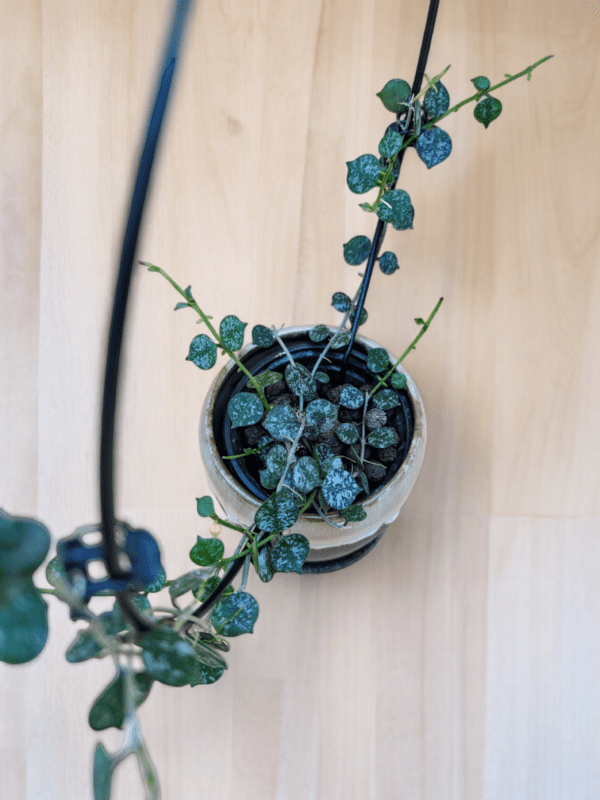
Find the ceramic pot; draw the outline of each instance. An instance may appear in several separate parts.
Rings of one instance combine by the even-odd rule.
[[[426,420],[422,400],[414,381],[403,367],[399,366],[397,371],[406,375],[407,389],[399,392],[401,401],[394,423],[405,433],[404,441],[385,481],[367,498],[358,500],[368,515],[366,520],[348,525],[343,531],[333,527],[315,514],[304,514],[293,527],[293,532],[303,534],[310,542],[310,553],[305,566],[306,572],[326,572],[341,568],[357,560],[373,547],[387,528],[397,517],[415,482],[423,460],[426,441]],[[250,459],[222,460],[221,456],[242,452],[245,448],[240,429],[232,429],[226,410],[230,398],[244,387],[247,377],[237,370],[234,361],[229,361],[214,380],[208,393],[201,413],[200,432],[201,454],[210,488],[234,523],[245,526],[252,525],[257,508],[268,496],[258,479],[259,460],[253,466]],[[277,343],[269,348],[260,348],[250,344],[243,348],[239,355],[251,373],[256,374],[267,369],[283,372],[289,362]],[[280,333],[295,361],[311,367],[323,346],[308,339],[308,333],[313,326],[298,326],[285,329]],[[357,337],[346,375],[346,382],[358,386],[374,379],[366,366],[368,350],[382,346],[363,336]],[[344,351],[330,351],[320,368],[334,381]]]

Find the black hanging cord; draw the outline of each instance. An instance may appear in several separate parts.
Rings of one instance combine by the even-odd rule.
[[[126,311],[136,249],[150,177],[181,43],[185,24],[194,0],[176,0],[171,25],[162,62],[155,100],[149,122],[131,202],[129,215],[125,229],[108,340],[104,382],[101,422],[99,475],[102,528],[105,559],[108,572],[113,579],[121,578],[124,574],[119,564],[119,551],[115,535],[114,482],[114,440],[117,394],[121,353],[125,325]],[[121,592],[116,596],[122,610],[139,632],[149,630],[152,626],[140,613],[133,604],[130,592]]]
[[[349,343],[341,363],[340,380],[344,382],[348,363],[354,344],[359,325],[362,312],[376,261],[385,235],[386,225],[383,221],[379,220],[375,231],[365,272],[361,291],[356,308],[351,330]],[[413,96],[419,95],[428,58],[440,0],[430,0],[429,8],[412,89]],[[398,164],[398,176],[401,168],[406,150],[400,150]],[[398,178],[392,184],[391,190],[395,189]]]

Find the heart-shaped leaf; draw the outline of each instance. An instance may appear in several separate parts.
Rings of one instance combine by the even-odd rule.
[[[350,162],[346,162],[348,170],[347,175],[347,184],[350,190],[354,193],[361,194],[366,192],[376,186],[381,169],[378,159],[373,155],[369,154],[365,154]]]
[[[66,651],[66,660],[70,663],[79,663],[98,656],[103,651],[103,647],[95,638],[90,630],[83,630],[78,633],[76,638]]]
[[[390,376],[390,381],[393,387],[399,390],[407,388],[407,381],[405,373],[395,372]]]
[[[204,496],[200,498],[196,498],[197,506],[197,510],[198,514],[202,517],[211,517],[215,513],[213,499],[209,496]]]
[[[224,671],[224,667],[211,667],[205,664],[200,661],[196,661],[194,668],[193,674],[189,681],[190,686],[203,685],[208,685],[217,681],[222,675]]]
[[[312,458],[308,456],[302,456],[297,462],[294,467],[293,476],[293,482],[296,489],[303,494],[307,494],[320,484],[320,479],[319,472],[316,461]]]
[[[281,373],[274,371],[267,370],[262,373],[254,377],[253,383],[247,382],[245,386],[254,386],[258,385],[261,389],[279,382],[284,377]]]
[[[271,548],[268,544],[259,549],[257,563],[257,573],[262,582],[268,582],[273,578],[275,571],[271,562]]]
[[[379,144],[379,151],[381,156],[388,159],[394,157],[401,149],[403,142],[403,138],[401,134],[396,131],[388,129]]]
[[[396,255],[390,251],[385,251],[379,258],[379,263],[381,271],[385,274],[389,275],[399,269],[398,261]]]
[[[335,432],[339,440],[345,444],[353,444],[357,442],[359,437],[359,434],[356,426],[351,423],[344,423],[339,425]]]
[[[318,433],[323,433],[333,428],[337,419],[338,407],[332,403],[324,399],[319,398],[310,402],[306,408],[306,424],[317,429]]]
[[[287,464],[288,453],[285,447],[280,444],[275,444],[268,452],[266,458],[266,466],[268,471],[275,479],[279,480],[283,474]]]
[[[338,312],[345,313],[350,310],[352,304],[351,300],[349,296],[342,292],[337,292],[333,294],[331,304]]]
[[[198,536],[196,544],[192,548],[189,555],[191,560],[200,566],[207,567],[217,563],[223,557],[224,549],[224,544],[220,539],[211,537],[205,538]]]
[[[391,446],[397,441],[395,433],[393,429],[388,427],[378,427],[369,433],[367,440],[369,445],[378,449],[382,449]]]
[[[290,390],[298,396],[303,395],[305,401],[309,401],[316,397],[316,383],[315,379],[307,368],[300,364],[288,364],[285,371],[285,379]]]
[[[303,565],[310,551],[310,546],[307,538],[300,534],[289,534],[291,535],[282,536],[277,543],[272,549],[271,556],[271,561],[274,569],[278,572],[292,572],[301,573]]]
[[[389,360],[389,356],[386,350],[382,348],[373,348],[368,352],[367,363],[368,369],[372,372],[377,374],[388,370],[390,366]]]
[[[362,506],[356,505],[357,506],[352,506],[342,511],[342,515],[346,522],[357,522],[362,521],[368,517]]]
[[[309,337],[313,342],[318,343],[325,340],[329,335],[329,331],[327,326],[321,324],[316,326],[309,331]]]
[[[373,404],[376,408],[384,410],[390,410],[400,405],[400,401],[396,392],[392,389],[382,389],[373,396],[372,400]]]
[[[194,675],[196,660],[194,651],[190,644],[185,641],[172,629],[161,627],[156,627],[143,635],[140,642],[142,648],[141,655],[148,673],[151,678],[172,686],[181,686],[190,682]]]
[[[445,160],[450,155],[452,148],[452,143],[451,138],[447,132],[437,127],[433,127],[421,133],[416,142],[416,149],[419,156],[429,169]]]
[[[355,387],[350,385],[344,386],[340,394],[340,405],[346,408],[355,410],[361,408],[364,403],[364,394]]]
[[[488,78],[484,76],[479,76],[471,80],[478,91],[484,91],[490,88],[490,82]]]
[[[252,330],[252,340],[253,344],[262,347],[270,347],[275,341],[273,333],[270,329],[262,325],[255,325]]]
[[[379,218],[386,222],[392,223],[394,227],[399,230],[411,229],[413,227],[414,213],[414,209],[411,203],[410,196],[403,190],[394,190],[384,193],[377,209],[377,214]]]
[[[296,413],[288,404],[282,404],[271,409],[266,418],[263,424],[267,431],[277,440],[288,440],[293,441],[298,433],[300,426]]]
[[[259,611],[258,603],[253,596],[246,592],[239,591],[219,600],[215,607],[212,618],[212,623],[219,634],[228,637],[234,637],[246,633],[252,633]]]
[[[322,485],[322,491],[326,501],[333,509],[342,510],[348,508],[353,502],[360,490],[350,473],[342,469],[333,469],[327,473]]]
[[[423,98],[423,107],[428,115],[434,120],[445,114],[449,107],[450,99],[448,91],[439,80],[435,85],[429,88],[426,92]]]
[[[344,260],[349,264],[353,266],[358,266],[368,259],[371,248],[371,242],[369,238],[365,236],[355,236],[343,245],[343,250]]]
[[[117,757],[109,755],[102,744],[98,743],[95,748],[93,767],[93,782],[94,800],[110,800],[112,777],[114,770],[120,761]]]
[[[213,367],[216,362],[217,356],[217,346],[206,334],[200,334],[193,339],[190,346],[189,353],[185,359],[192,362],[201,369],[207,370]]]
[[[231,351],[238,351],[243,345],[244,335],[244,331],[247,324],[240,321],[238,317],[234,315],[228,315],[221,321],[219,331],[222,344],[225,348]]]
[[[477,121],[483,124],[486,129],[492,121],[494,121],[500,114],[502,110],[502,104],[498,99],[487,95],[475,106],[474,115]]]
[[[212,571],[208,569],[197,569],[189,572],[172,581],[169,587],[169,594],[172,601],[189,591],[194,591],[208,579]]]
[[[255,515],[255,522],[260,529],[268,533],[280,532],[290,528],[298,519],[299,513],[294,496],[290,490],[284,487],[284,488],[270,496],[258,509]]]
[[[249,426],[261,421],[264,411],[264,407],[257,395],[246,392],[241,392],[230,399],[228,406],[228,412],[233,428]]]
[[[377,95],[381,100],[386,109],[394,113],[398,113],[406,109],[406,105],[411,95],[411,90],[410,86],[405,80],[399,79],[392,79],[386,83],[382,90]]]
[[[125,677],[122,671],[97,698],[90,709],[88,720],[91,728],[97,731],[104,730],[110,727],[122,728],[125,717],[124,699]],[[146,672],[132,674],[132,699],[134,708],[138,708],[148,696],[153,681]]]

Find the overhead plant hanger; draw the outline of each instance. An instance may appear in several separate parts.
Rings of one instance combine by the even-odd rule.
[[[13,517],[0,509],[0,660],[14,664],[29,662],[41,652],[48,635],[47,606],[41,595],[53,594],[70,605],[71,617],[88,621],[66,653],[70,663],[110,654],[114,661],[117,675],[92,706],[88,720],[95,731],[114,726],[126,730],[123,746],[111,755],[98,743],[94,757],[94,800],[109,800],[113,770],[126,756],[136,755],[148,798],[160,798],[159,783],[138,725],[136,708],[144,701],[154,680],[174,686],[214,683],[228,666],[222,654],[229,650],[228,638],[252,631],[259,605],[245,590],[250,563],[265,583],[277,572],[301,572],[310,548],[306,536],[287,532],[312,505],[334,529],[361,522],[368,516],[354,500],[362,491],[369,497],[369,485],[364,473],[345,471],[332,454],[321,460],[313,443],[315,458],[294,456],[303,429],[312,426],[314,435],[336,431],[340,442],[349,446],[357,441],[359,425],[338,419],[339,406],[362,417],[361,449],[355,460],[362,469],[367,438],[373,448],[392,449],[392,428],[377,427],[365,436],[368,403],[373,400],[369,415],[385,420],[406,388],[406,376],[396,370],[428,328],[440,306],[441,299],[428,318],[415,320],[422,329],[395,363],[382,347],[361,355],[375,376],[364,392],[345,382],[361,347],[356,332],[366,317],[365,302],[376,262],[386,275],[399,268],[395,254],[381,251],[388,224],[400,231],[412,228],[414,210],[407,193],[396,188],[406,149],[412,146],[429,168],[449,156],[452,146],[449,135],[436,125],[446,116],[475,101],[474,117],[486,127],[501,114],[502,105],[490,92],[531,72],[552,55],[493,86],[483,75],[471,80],[477,92],[452,107],[441,79],[448,69],[429,79],[425,72],[440,0],[430,0],[413,86],[398,78],[388,82],[378,96],[395,118],[379,144],[379,156],[366,154],[348,163],[347,185],[356,195],[377,189],[375,201],[359,205],[378,217],[373,239],[357,235],[344,245],[344,258],[349,265],[367,264],[354,300],[336,292],[332,305],[345,316],[335,334],[322,324],[309,332],[310,343],[324,343],[312,373],[296,364],[278,330],[255,325],[252,344],[267,350],[276,342],[292,363],[286,367],[286,382],[300,404],[297,415],[290,405],[271,406],[264,394],[278,373],[251,374],[235,354],[242,347],[244,323],[230,314],[216,332],[192,296],[190,288],[183,290],[161,268],[145,263],[150,270],[161,273],[185,299],[175,307],[196,310],[218,344],[240,369],[242,383],[257,393],[241,392],[227,406],[229,428],[261,422],[272,437],[265,445],[259,441],[246,452],[222,457],[238,459],[270,447],[265,460],[276,463],[277,475],[265,471],[271,493],[255,514],[254,523],[243,527],[217,515],[211,496],[196,499],[198,514],[242,533],[236,553],[225,559],[223,542],[199,537],[189,556],[200,568],[167,582],[156,540],[147,530],[133,528],[116,516],[114,443],[121,356],[132,275],[152,170],[193,0],[175,0],[124,232],[107,345],[101,418],[99,478],[101,524],[83,526],[57,543],[57,556],[48,563],[45,574],[53,589],[39,589],[31,577],[47,556],[51,535],[37,520]],[[188,358],[204,370],[214,366],[218,345],[202,334],[193,341]],[[308,381],[328,383],[327,367],[336,378],[339,404],[307,396]],[[113,609],[98,616],[87,605],[98,594],[116,597]],[[146,596],[167,587],[175,609],[152,607]],[[326,366],[318,367],[336,339],[339,352]],[[182,610],[176,600],[190,590],[195,601]],[[93,579],[93,562],[104,562],[106,577]],[[230,584],[243,568],[241,588],[235,593]],[[294,465],[293,491],[284,481]],[[143,660],[144,671],[134,669],[133,656]],[[363,478],[363,490],[353,479]]]

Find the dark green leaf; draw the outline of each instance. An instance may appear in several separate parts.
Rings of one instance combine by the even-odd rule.
[[[471,80],[477,90],[486,90],[490,88],[490,82],[488,78],[484,76],[479,76]]]
[[[273,578],[275,571],[271,562],[271,548],[268,544],[259,549],[257,563],[257,573],[262,582],[268,582]]]
[[[121,729],[125,718],[124,702],[125,676],[121,672],[101,694],[95,701],[90,710],[88,720],[90,727],[97,731],[104,730],[110,727]],[[146,672],[132,674],[133,706],[137,709],[147,697],[153,681]]]
[[[379,144],[379,151],[381,156],[388,159],[394,157],[401,149],[403,142],[403,138],[401,134],[396,131],[387,129],[388,130],[382,139]]]
[[[451,138],[447,132],[437,127],[433,127],[421,133],[416,142],[416,149],[419,156],[429,169],[445,160],[450,155],[452,148],[452,143]]]
[[[284,487],[284,488],[272,495],[260,506],[255,515],[255,522],[260,529],[268,533],[280,532],[289,528],[297,521],[299,514],[294,496],[290,490]]]
[[[367,310],[363,307],[360,317],[359,326],[361,326],[365,324],[368,318],[368,314]],[[353,323],[355,318],[356,313],[356,309],[354,309],[350,312],[349,319],[350,323]]]
[[[377,216],[384,221],[392,223],[396,229],[401,230],[410,229],[413,227],[414,211],[409,195],[403,190],[395,190],[384,193],[377,209]]]
[[[360,490],[350,473],[342,469],[333,469],[327,473],[322,485],[322,491],[326,501],[333,509],[342,510],[348,508],[352,503]]]
[[[230,399],[228,406],[228,413],[232,424],[232,428],[244,427],[252,425],[261,420],[265,409],[261,401],[257,395],[246,392],[241,392]]]
[[[317,325],[309,331],[309,337],[313,342],[317,343],[325,340],[329,335],[329,329],[324,325]]]
[[[399,79],[392,79],[386,83],[384,87],[377,95],[381,100],[386,109],[394,113],[398,113],[406,109],[406,105],[411,95],[411,90],[410,86],[405,80]]]
[[[203,685],[208,685],[217,681],[222,675],[224,671],[224,667],[210,667],[200,661],[196,661],[194,668],[193,674],[189,681],[190,686]]]
[[[371,248],[371,242],[369,238],[365,236],[355,236],[343,245],[344,260],[349,264],[353,266],[358,266],[368,259]]]
[[[381,271],[385,274],[389,275],[396,271],[399,267],[397,258],[395,254],[390,251],[385,251],[379,258],[379,263]]]
[[[197,506],[197,510],[198,514],[202,517],[211,517],[215,513],[213,499],[209,496],[204,496],[200,498],[196,498]]]
[[[306,424],[316,428],[319,433],[324,433],[332,428],[337,420],[338,407],[324,399],[315,399],[308,404],[306,408]]]
[[[415,318],[415,323],[419,325],[423,325],[427,324],[424,322],[426,321],[421,318]]]
[[[356,426],[351,423],[342,423],[336,430],[336,434],[339,440],[345,444],[353,444],[357,442],[359,437],[359,434]]]
[[[270,329],[262,325],[255,325],[252,330],[252,340],[253,344],[262,347],[270,347],[275,341],[273,333]]]
[[[342,515],[346,522],[358,522],[362,521],[368,517],[362,506],[356,505],[357,506],[352,506],[342,511]]]
[[[282,404],[273,408],[268,414],[263,424],[267,431],[277,440],[288,440],[293,441],[300,430],[300,424],[296,414],[292,408],[286,404]]]
[[[156,627],[142,636],[140,643],[142,648],[141,655],[149,676],[163,683],[173,686],[181,686],[190,682],[194,675],[196,660],[193,648],[174,631],[163,627]]]
[[[329,383],[329,376],[325,373],[321,371],[317,371],[314,376],[316,381],[323,384]]]
[[[193,339],[191,343],[189,353],[185,360],[191,361],[203,370],[207,370],[213,367],[216,362],[217,354],[217,348],[215,343],[205,334],[200,334]]]
[[[392,409],[400,405],[400,401],[396,392],[392,389],[382,389],[373,396],[372,401],[374,406],[379,409],[386,410]]]
[[[109,755],[102,744],[98,743],[95,748],[93,767],[93,782],[94,800],[110,800],[112,776],[118,761],[115,757]]]
[[[297,462],[294,467],[293,476],[294,487],[300,492],[304,494],[308,494],[314,488],[320,484],[319,472],[316,461],[312,458],[308,456],[302,456]]]
[[[254,624],[258,616],[259,610],[258,604],[254,597],[248,593],[239,591],[217,601],[212,618],[212,624],[222,636],[233,637],[246,633],[252,633]]]
[[[21,664],[32,660],[40,653],[46,642],[48,633],[47,604],[40,596],[30,578],[14,576],[2,577],[0,574],[0,660],[12,664]]]
[[[211,537],[205,538],[198,536],[197,542],[192,548],[189,555],[191,560],[200,566],[207,567],[217,563],[223,557],[224,551],[224,544],[220,539]]]
[[[56,556],[50,560],[46,566],[45,575],[49,584],[55,588],[68,580],[62,561]]]
[[[301,573],[303,565],[310,551],[310,546],[307,538],[300,534],[289,534],[291,535],[282,536],[272,550],[271,555],[271,561],[274,569],[278,572],[292,572]]]
[[[477,121],[483,124],[486,129],[492,121],[494,121],[500,114],[502,110],[502,104],[498,99],[487,95],[475,106],[474,115]]]
[[[164,568],[161,566],[158,574],[155,580],[145,586],[145,591],[151,593],[155,593],[160,591],[164,586],[166,582],[166,574]]]
[[[342,330],[341,332],[335,335],[332,341],[331,348],[335,350],[336,349],[340,349],[346,347],[350,341],[351,333],[349,330]]]
[[[14,517],[0,508],[0,581],[5,576],[30,576],[40,565],[47,555],[50,544],[50,535],[46,527],[40,522],[34,519]]]
[[[383,449],[396,443],[396,436],[394,431],[392,428],[384,427],[379,427],[368,433],[367,441],[369,445],[378,449]]]
[[[191,286],[188,286],[184,291],[184,293],[186,297],[190,302],[194,302],[194,298],[193,298],[191,290]]]
[[[70,663],[79,663],[98,656],[103,651],[103,647],[94,637],[90,630],[86,630],[79,631],[76,638],[66,651],[66,660]]]
[[[347,184],[350,190],[354,193],[362,194],[368,191],[377,185],[377,181],[381,170],[379,160],[373,155],[369,154],[365,154],[350,162],[346,162],[348,167],[347,178]]]
[[[261,485],[266,489],[270,490],[275,489],[278,485],[280,478],[272,474],[268,469],[264,469],[259,471],[259,477]]]
[[[195,640],[188,638],[187,640],[194,650],[197,658],[200,662],[209,667],[225,669],[227,668],[227,663],[223,656],[203,639]]]
[[[247,388],[257,384],[262,390],[267,386],[272,385],[279,382],[284,377],[281,373],[274,371],[266,370],[266,371],[254,377],[254,385],[249,380],[246,384]]]
[[[288,454],[286,448],[280,444],[275,444],[268,452],[266,458],[266,466],[268,471],[275,479],[279,480],[283,474],[286,468]]]
[[[222,344],[225,348],[231,351],[238,351],[243,345],[244,335],[244,331],[247,324],[240,321],[238,317],[234,315],[228,315],[221,321],[219,331]]]
[[[193,593],[196,599],[202,602],[208,598],[211,593],[215,590],[222,580],[218,575],[215,575],[210,578],[201,582],[193,591]],[[229,586],[224,590],[224,596],[233,592],[233,588]]]
[[[340,405],[346,408],[355,410],[361,408],[364,403],[364,394],[355,387],[347,384],[342,390],[340,394]]]
[[[390,365],[389,362],[389,356],[386,350],[382,348],[374,348],[368,351],[367,363],[368,369],[372,372],[377,374],[388,370]]]
[[[406,374],[398,372],[394,372],[391,376],[390,381],[393,387],[399,390],[407,388]]]
[[[446,113],[450,104],[450,99],[449,94],[446,88],[439,80],[435,85],[427,90],[423,98],[423,107],[431,119],[436,119]]]
[[[335,292],[332,297],[332,301],[331,305],[338,311],[341,313],[345,313],[350,310],[352,304],[349,296],[342,292]]]
[[[180,596],[189,591],[193,591],[206,581],[211,571],[207,569],[196,569],[188,572],[173,581],[169,587],[169,593],[172,601],[176,600]]]
[[[189,304],[184,302],[178,302],[174,308],[175,311],[178,310],[189,307]]]
[[[285,371],[285,379],[290,390],[298,396],[303,395],[305,401],[311,401],[316,395],[316,381],[307,368],[300,364],[288,364]]]
[[[339,456],[333,455],[323,459],[321,462],[321,470],[323,474],[326,474],[332,470],[343,470],[343,461]]]

